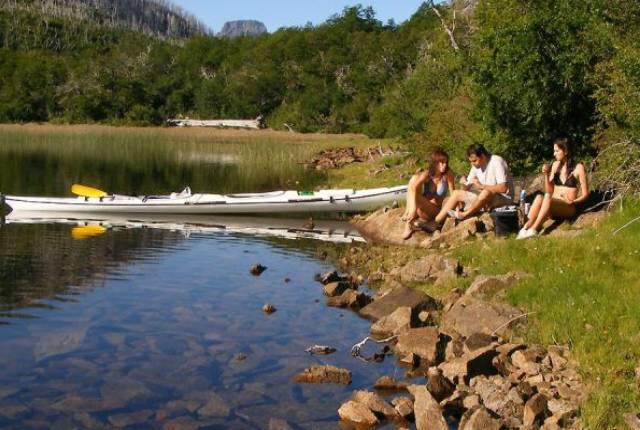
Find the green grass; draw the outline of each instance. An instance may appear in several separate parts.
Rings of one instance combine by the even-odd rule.
[[[493,240],[489,243],[476,243],[455,250],[453,254],[461,259],[463,264],[476,267],[483,273],[498,274],[514,270],[523,270],[535,275],[520,284],[508,294],[507,301],[529,311],[536,312],[526,334],[527,341],[545,344],[560,343],[572,346],[574,360],[578,362],[590,395],[582,410],[583,422],[592,429],[613,429],[620,425],[623,413],[640,410],[640,394],[635,381],[634,368],[640,365],[640,222],[636,222],[613,236],[613,231],[640,214],[640,202],[626,203],[624,210],[617,210],[600,226],[573,239],[544,237],[524,241],[506,240]]]

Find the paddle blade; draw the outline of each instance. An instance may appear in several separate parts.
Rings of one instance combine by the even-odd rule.
[[[78,184],[73,184],[71,188],[71,192],[79,196],[86,197],[96,197],[94,198],[104,197],[108,195],[106,192],[98,189]]]
[[[87,226],[74,227],[71,231],[71,235],[73,239],[79,240],[93,237],[98,236],[106,232],[107,230],[105,227],[96,225],[91,225]]]

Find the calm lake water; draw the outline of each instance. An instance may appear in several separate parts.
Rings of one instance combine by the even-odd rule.
[[[40,222],[29,224],[7,223],[0,230],[0,427],[21,429],[120,428],[160,428],[267,429],[270,418],[284,418],[295,428],[337,428],[337,408],[356,388],[369,388],[380,375],[403,376],[391,356],[383,363],[365,363],[350,356],[350,347],[368,334],[370,324],[350,311],[327,307],[314,274],[333,269],[329,264],[315,257],[315,247],[309,239],[293,240],[239,233],[232,229],[206,232],[182,228],[154,228],[150,225],[110,227],[93,235],[78,235],[76,224]],[[151,145],[133,151],[135,162],[124,156],[139,140],[98,149],[89,135],[86,154],[81,148],[82,134],[73,137],[73,149],[62,146],[60,135],[47,144],[27,136],[19,144],[8,142],[0,143],[0,189],[4,192],[31,194],[66,194],[70,183],[80,181],[119,191],[157,192],[175,189],[177,183],[207,185],[207,191],[245,191],[268,188],[287,179],[311,184],[318,180],[302,170],[283,168],[272,176],[244,169],[238,158],[247,148],[233,151],[201,151],[213,161],[179,161],[168,144],[162,157]],[[310,365],[324,363],[349,368],[354,380],[350,386],[295,384],[290,377]],[[339,351],[327,356],[311,356],[303,350],[314,344],[332,345]],[[257,262],[269,267],[261,276],[251,276],[248,268]],[[261,312],[262,304],[273,303],[278,312],[267,316]],[[214,160],[221,154],[230,154],[223,162]],[[165,189],[150,188],[152,184],[161,184]]]

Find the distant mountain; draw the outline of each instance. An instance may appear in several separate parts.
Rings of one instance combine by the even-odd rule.
[[[65,18],[86,21],[102,25],[123,27],[150,35],[163,38],[188,38],[195,35],[211,33],[205,25],[179,7],[166,0],[0,0],[0,10],[19,11],[25,11],[40,15]]]
[[[268,32],[266,26],[262,22],[254,20],[239,20],[235,21],[230,21],[225,23],[221,31],[216,35],[220,37],[227,37],[232,38],[244,36],[257,36]]]

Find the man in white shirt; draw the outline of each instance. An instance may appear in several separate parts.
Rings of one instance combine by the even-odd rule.
[[[468,177],[462,177],[460,181],[462,189],[453,191],[449,199],[445,201],[441,210],[435,218],[436,224],[441,224],[449,214],[458,219],[463,219],[475,214],[485,208],[490,209],[513,204],[513,195],[514,189],[512,176],[509,167],[502,157],[490,154],[482,144],[473,144],[467,150],[467,154],[471,167]],[[460,203],[464,203],[464,211],[455,211]]]

